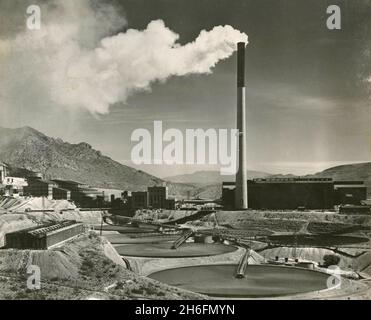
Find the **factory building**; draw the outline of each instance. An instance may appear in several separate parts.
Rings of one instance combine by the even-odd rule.
[[[333,209],[335,205],[344,204],[360,204],[361,200],[366,199],[367,190],[363,182],[357,181],[334,181],[329,178],[277,178],[273,179],[258,179],[247,181],[249,198],[248,199],[248,207],[253,209],[290,210],[301,209]],[[235,196],[235,186],[233,182],[224,182],[222,192],[222,202],[224,209],[235,209],[233,200]]]
[[[45,197],[49,199],[60,200],[66,200],[73,201],[82,207],[91,207],[102,206],[104,202],[112,202],[114,199],[121,198],[122,194],[122,190],[111,189],[93,188],[85,184],[76,181],[57,179],[53,179],[49,180],[45,179],[41,173],[37,173],[21,169],[18,173],[17,177],[6,177],[6,183],[3,187],[5,194],[11,196],[15,193],[23,194],[24,196],[41,197]],[[11,186],[13,193],[7,190],[7,185],[9,185],[8,190]]]
[[[6,176],[2,181],[2,183],[4,187],[4,195],[9,196],[22,196],[23,194],[24,187],[28,186],[26,179],[17,177],[10,177]]]
[[[45,250],[58,245],[84,232],[84,227],[82,223],[78,223],[75,221],[65,221],[58,223],[54,223],[25,229],[5,234],[5,248],[27,249]]]
[[[159,208],[165,208],[167,207],[166,203],[168,198],[168,188],[165,186],[154,186],[152,187],[148,187],[148,206],[156,209]]]
[[[225,209],[234,209],[243,210],[248,208],[255,209],[267,209],[280,210],[304,208],[311,209],[332,209],[336,205],[359,205],[367,196],[367,191],[366,187],[362,181],[344,181],[334,182],[328,178],[259,179],[247,181],[247,128],[246,117],[247,113],[246,106],[245,59],[245,53],[246,43],[242,42],[237,42],[237,118],[238,140],[237,158],[238,168],[235,177],[235,183],[223,183],[222,194],[222,202]]]
[[[88,205],[93,200],[99,198],[103,199],[103,192],[82,183],[70,180],[53,179],[52,181],[57,184],[57,187],[61,189],[66,190],[70,192],[70,200],[74,201],[82,205]]]
[[[176,199],[174,198],[169,198],[171,199],[167,199],[165,205],[165,209],[171,210],[175,210],[176,206]]]
[[[47,180],[43,180],[39,177],[31,177],[27,178],[27,184],[28,184],[24,189],[24,195],[28,196],[39,197],[46,197],[50,199],[53,199],[53,188],[58,188],[58,186],[55,182]]]
[[[153,186],[147,188],[147,191],[141,191],[131,192],[131,196],[127,195],[127,193],[125,197],[128,204],[129,203],[132,209],[136,210],[137,209],[145,209],[149,208],[158,209],[167,209],[171,210],[175,209],[175,199],[170,199],[168,193],[168,187],[164,186]]]
[[[55,181],[49,180],[43,180],[39,177],[28,177],[27,180],[27,185],[23,189],[23,193],[25,196],[42,197],[46,197],[49,199],[62,200],[60,199],[71,200],[71,193],[69,190],[61,188]]]
[[[57,200],[71,200],[71,191],[65,189],[59,188],[53,188],[52,195],[52,199]]]
[[[148,193],[145,191],[136,191],[131,193],[131,203],[132,209],[143,209],[148,207]]]
[[[292,209],[296,209],[302,207],[308,209],[332,209],[334,204],[333,198],[334,192],[333,183],[331,179],[325,178],[314,178],[312,179],[304,178],[285,179],[257,179],[253,181],[248,181],[249,200],[249,207],[256,209],[275,209],[279,210]]]
[[[123,203],[123,206],[127,209],[133,208],[132,207],[132,192],[127,190],[123,191],[121,199]]]
[[[101,196],[102,195],[105,202],[112,202],[117,199],[121,199],[122,200],[124,195],[124,191],[120,189],[101,188],[94,188],[99,192],[101,192]]]
[[[231,210],[236,209],[235,202],[235,183],[233,182],[223,182],[222,187],[222,205],[225,210]]]
[[[27,179],[28,185],[24,190],[24,194],[27,195],[37,197],[46,197],[50,199],[61,200],[61,199],[70,200],[75,202],[84,207],[91,206],[96,206],[97,199],[103,201],[104,195],[102,191],[90,187],[84,184],[75,181],[55,179],[51,180],[44,180],[39,175],[34,177],[30,177]]]
[[[334,188],[335,192],[334,197],[334,204],[337,205],[345,204],[354,205],[360,205],[361,201],[367,199],[367,188],[363,181],[334,181]]]

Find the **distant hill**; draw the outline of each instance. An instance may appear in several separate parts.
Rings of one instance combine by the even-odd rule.
[[[235,181],[235,175],[220,175],[220,171],[198,171],[191,174],[178,175],[165,178],[164,180],[169,181],[175,183],[182,183],[202,185],[211,185],[220,184],[225,181]],[[248,170],[247,175],[248,179],[261,178],[265,178],[271,175],[268,173]]]
[[[121,164],[108,157],[101,154],[101,152],[94,149],[87,143],[83,142],[76,144],[65,142],[60,139],[51,138],[36,130],[29,127],[25,127],[14,129],[0,128],[0,160],[14,167],[20,168],[24,168],[23,171],[29,170],[43,173],[48,178],[55,178],[73,180],[97,187],[136,190],[142,190],[149,186],[163,184],[163,180],[149,174]],[[181,192],[187,186],[179,186],[178,188]],[[19,168],[16,172],[22,172]]]
[[[360,180],[371,181],[371,162],[364,163],[350,164],[332,167],[321,172],[317,173],[312,176],[325,177],[330,177],[336,180]]]
[[[214,185],[210,185],[202,186],[198,188],[193,191],[192,196],[197,198],[206,199],[216,200],[221,198],[222,194],[222,185],[220,184],[212,184]]]

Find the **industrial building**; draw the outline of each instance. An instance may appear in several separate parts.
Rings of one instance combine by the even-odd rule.
[[[332,180],[327,178],[314,178],[312,179],[302,178],[288,179],[259,179],[252,181],[248,181],[249,203],[249,207],[260,209],[276,209],[280,210],[289,209],[296,209],[300,207],[311,209],[329,209],[333,208],[333,202],[334,190]]]
[[[330,178],[289,178],[257,179],[247,181],[248,203],[248,208],[255,209],[290,210],[301,209],[333,209],[335,205],[346,204],[360,204],[362,200],[365,200],[367,195],[367,189],[363,182],[359,181],[334,181]],[[224,182],[222,189],[222,204],[225,209],[235,209],[235,184],[232,182]]]
[[[127,195],[129,194],[124,195],[125,198],[130,205],[131,209],[144,209],[148,208],[159,209],[167,209],[171,210],[175,209],[175,199],[170,199],[168,193],[168,187],[164,186],[153,186],[147,188],[147,191],[139,191],[131,192],[131,196]]]
[[[19,168],[14,172],[15,176],[13,177],[7,177],[7,165],[0,163],[0,171],[2,179],[1,183],[2,194],[9,196],[16,194],[35,197],[44,197],[55,200],[64,200],[73,201],[82,207],[96,207],[103,206],[106,202],[111,202],[116,199],[122,199],[123,191],[118,189],[96,188],[77,181],[57,179],[45,179],[42,173],[33,172],[25,169]]]
[[[58,186],[55,182],[47,180],[43,180],[38,177],[31,177],[27,178],[27,184],[28,184],[24,189],[24,194],[27,196],[42,197],[46,197],[50,199],[53,199],[53,189],[58,188]]]
[[[334,197],[334,204],[337,205],[345,204],[360,205],[362,200],[367,200],[367,188],[363,181],[334,181],[334,188],[335,192]]]
[[[9,176],[10,172],[8,165],[2,162],[0,162],[0,184],[1,194],[8,196],[22,196],[23,194],[24,187],[27,186],[27,182],[25,178],[11,175],[12,176]]]
[[[61,200],[63,199],[67,200],[71,200],[71,191],[63,188],[55,181],[51,180],[44,180],[39,177],[31,177],[27,178],[27,185],[24,189],[24,196],[42,197],[46,197],[49,199]]]
[[[2,182],[4,189],[4,195],[9,196],[22,196],[23,194],[24,187],[28,186],[26,179],[17,177],[12,177],[6,176],[2,181]]]
[[[238,168],[235,178],[235,183],[225,182],[222,188],[222,203],[225,209],[234,209],[243,210],[248,208],[255,209],[289,210],[296,209],[333,209],[335,205],[342,205],[347,204],[356,205],[360,205],[361,201],[367,199],[367,188],[362,181],[334,181],[330,178],[309,178],[305,177],[291,178],[263,179],[247,180],[247,156],[246,144],[247,138],[246,107],[245,68],[245,51],[246,43],[242,42],[238,42],[237,47],[237,119],[236,123],[238,131],[238,145],[237,154]]]
[[[148,203],[149,207],[156,208],[166,208],[166,202],[168,198],[168,188],[165,186],[152,186],[154,187],[149,187],[147,188],[148,192]]]
[[[84,232],[84,227],[82,223],[78,223],[75,221],[65,221],[58,223],[53,223],[41,226],[33,227],[5,234],[5,248],[28,249],[45,250],[60,244]]]
[[[122,200],[124,196],[124,191],[120,189],[101,188],[93,188],[97,191],[97,195],[99,191],[99,195],[103,197],[103,200],[106,202],[112,202],[117,199],[121,199]]]
[[[57,184],[57,187],[63,190],[66,190],[70,192],[70,199],[67,199],[73,201],[83,206],[89,206],[93,200],[99,200],[102,202],[104,198],[104,193],[83,183],[75,181],[69,180],[53,179],[52,181]]]
[[[104,192],[95,188],[92,188],[85,184],[74,181],[57,179],[49,180],[45,180],[40,176],[27,177],[28,186],[24,188],[24,195],[36,197],[46,197],[49,199],[61,200],[62,199],[74,201],[83,207],[96,206],[103,203],[104,197]]]
[[[136,191],[131,193],[131,203],[132,209],[143,209],[148,207],[148,193],[145,191]]]

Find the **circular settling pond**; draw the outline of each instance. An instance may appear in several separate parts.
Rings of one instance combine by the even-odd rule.
[[[288,244],[293,245],[297,244],[297,245],[320,246],[334,246],[356,244],[370,241],[368,238],[355,236],[330,235],[273,235],[268,237],[269,241],[282,245]]]
[[[125,256],[142,257],[172,258],[189,257],[197,257],[218,255],[236,251],[237,247],[220,244],[207,244],[189,243],[185,243],[176,249],[171,249],[172,243],[162,242],[163,243],[141,244],[137,244],[119,245],[115,247],[116,251],[121,255]]]
[[[110,243],[115,244],[132,244],[137,243],[135,244],[144,243],[156,243],[160,242],[175,241],[178,237],[179,239],[179,235],[162,235],[144,236],[140,237],[120,234],[108,234],[110,235],[105,235],[105,237]]]
[[[245,278],[238,279],[234,276],[238,265],[222,265],[205,265],[177,268],[165,270],[153,273],[149,277],[167,284],[215,297],[238,297],[242,298],[255,297],[275,297],[303,293],[327,289],[327,283],[328,275],[320,272],[300,268],[268,265],[249,265],[246,270]]]

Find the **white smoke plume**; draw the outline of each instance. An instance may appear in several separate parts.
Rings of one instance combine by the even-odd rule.
[[[209,31],[202,31],[194,41],[184,45],[178,44],[179,35],[167,28],[162,20],[151,21],[145,30],[130,29],[112,36],[101,36],[124,27],[126,20],[119,17],[109,8],[99,10],[99,15],[95,14],[89,0],[77,1],[66,0],[57,2],[42,17],[49,16],[46,21],[42,20],[41,31],[24,31],[11,38],[0,39],[0,102],[7,104],[17,101],[24,104],[41,103],[46,104],[50,103],[69,108],[84,108],[95,114],[103,114],[109,112],[109,106],[117,102],[125,102],[130,95],[138,91],[147,90],[154,81],[165,81],[172,76],[184,76],[190,74],[210,73],[212,69],[218,62],[231,56],[235,50],[237,41],[247,41],[247,35],[229,26],[218,26]],[[76,3],[79,3],[79,10],[76,10]]]

